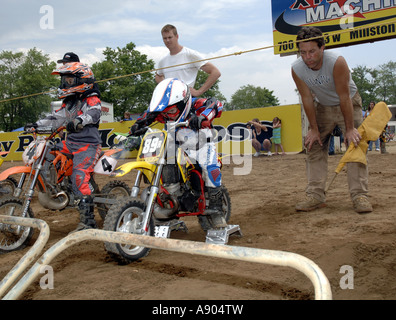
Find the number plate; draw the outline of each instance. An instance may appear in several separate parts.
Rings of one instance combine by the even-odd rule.
[[[140,151],[139,158],[144,159],[148,158],[157,157],[161,154],[165,140],[165,136],[164,132],[158,131],[160,132],[155,132],[147,134],[144,138]]]
[[[164,238],[168,238],[170,234],[170,227],[168,226],[156,226],[155,228],[154,235],[155,237]]]
[[[111,157],[107,156],[104,156],[99,159],[94,168],[94,172],[100,174],[105,175],[109,175],[116,169],[117,161],[117,160]]]

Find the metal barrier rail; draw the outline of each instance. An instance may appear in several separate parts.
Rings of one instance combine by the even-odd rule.
[[[37,239],[34,244],[29,250],[18,262],[9,272],[3,279],[0,283],[0,296],[1,298],[8,289],[16,280],[23,272],[39,255],[43,249],[48,240],[50,234],[50,230],[48,225],[45,221],[38,219],[27,218],[23,218],[15,216],[8,216],[0,215],[0,223],[9,224],[15,224],[24,226],[28,227],[39,228],[40,233]]]
[[[56,243],[44,253],[41,257],[10,291],[4,298],[6,300],[13,299],[17,299],[21,294],[34,280],[38,276],[41,267],[46,266],[61,252],[75,244],[88,240],[97,240],[115,243],[130,244],[157,249],[222,258],[281,266],[294,268],[305,274],[313,283],[315,291],[315,299],[320,300],[327,300],[332,299],[331,287],[328,280],[320,268],[313,262],[307,258],[294,253],[278,251],[234,246],[211,244],[182,240],[160,238],[94,229],[90,229],[70,234]]]

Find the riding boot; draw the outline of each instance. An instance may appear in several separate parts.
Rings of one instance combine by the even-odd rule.
[[[210,214],[213,225],[216,228],[223,228],[227,226],[227,223],[223,214],[222,202],[223,196],[222,188],[221,187],[217,187],[215,188],[208,188],[209,203],[209,207],[206,211],[207,214]]]
[[[77,227],[73,232],[79,231],[87,229],[93,229],[97,227],[96,222],[94,216],[94,208],[93,197],[91,196],[83,196],[78,205],[78,207],[80,215],[80,221]]]

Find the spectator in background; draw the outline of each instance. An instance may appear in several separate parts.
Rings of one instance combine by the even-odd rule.
[[[272,156],[271,149],[271,136],[269,135],[268,128],[263,124],[261,124],[258,118],[254,118],[253,120],[248,122],[249,125],[251,125],[252,133],[252,145],[256,151],[256,152],[253,157],[257,157],[261,155],[261,151],[266,151],[268,156]]]
[[[340,138],[340,151],[342,151],[342,147],[343,135],[341,129],[337,126],[336,126],[333,131],[330,137],[328,154],[331,155],[335,155],[335,151],[334,138],[335,136],[339,136]]]
[[[375,102],[371,101],[368,108],[365,113],[364,116],[365,119],[370,113],[373,109],[375,105]],[[378,137],[376,141],[375,139],[375,151],[380,151],[380,138]],[[373,141],[369,141],[368,151],[372,151],[372,147]]]
[[[275,146],[275,155],[278,155],[278,148],[279,146],[282,151],[282,155],[284,155],[286,154],[281,143],[281,120],[277,117],[276,116],[273,120],[272,142]]]
[[[381,154],[385,154],[389,152],[386,151],[386,134],[388,126],[389,125],[386,125],[379,138],[380,142]]]
[[[124,115],[120,122],[129,121],[133,120],[132,116],[131,116],[130,112],[126,111],[125,110]]]

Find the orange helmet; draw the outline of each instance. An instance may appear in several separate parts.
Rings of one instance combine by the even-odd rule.
[[[58,89],[58,95],[59,99],[64,99],[65,97],[73,95],[79,93],[83,93],[93,88],[95,80],[94,75],[91,69],[86,65],[79,62],[74,62],[70,63],[67,63],[54,70],[51,74],[61,76],[61,83]]]

